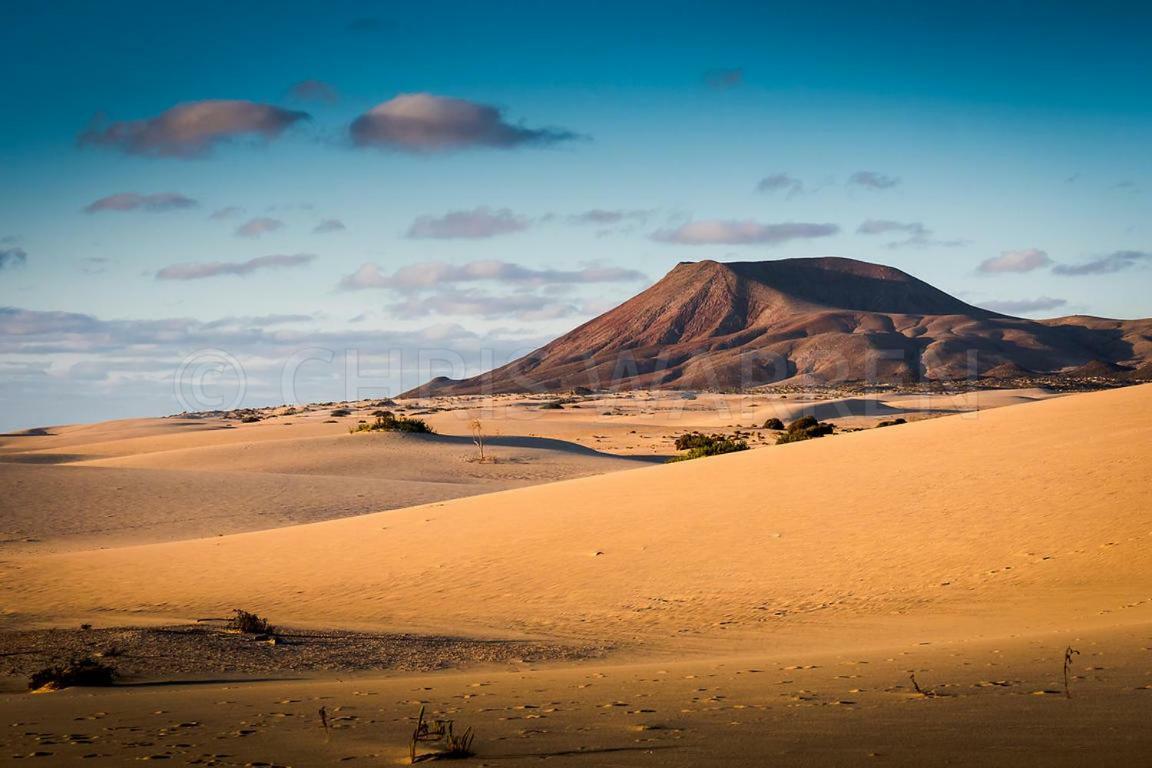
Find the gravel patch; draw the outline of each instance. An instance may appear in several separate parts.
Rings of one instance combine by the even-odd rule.
[[[362,672],[381,671],[426,672],[480,665],[580,660],[605,657],[611,647],[604,645],[567,645],[533,641],[481,640],[444,636],[283,629],[273,638],[238,634],[211,623],[162,627],[34,630],[0,632],[0,674],[24,678],[36,670],[74,658],[94,657],[115,668],[122,681],[231,676],[303,675],[314,672]]]

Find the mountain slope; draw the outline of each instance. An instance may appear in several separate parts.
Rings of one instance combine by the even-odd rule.
[[[848,259],[830,257],[756,262],[683,262],[649,289],[526,356],[478,377],[457,381],[440,377],[405,396],[597,389],[666,388],[743,388],[796,379],[819,383],[850,381],[899,382],[927,379],[961,379],[996,371],[1054,372],[1097,362],[1138,366],[1152,359],[1152,320],[1126,321],[1071,317],[1042,323],[1008,316],[969,305],[895,268]]]

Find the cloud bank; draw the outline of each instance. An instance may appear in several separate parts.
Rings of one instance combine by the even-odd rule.
[[[564,129],[544,128],[531,128],[507,122],[499,107],[426,93],[400,94],[354,119],[348,130],[354,146],[382,148],[408,152],[427,153],[480,148],[510,149],[532,146],[548,146],[576,139],[576,134]]]
[[[101,198],[86,206],[83,210],[87,213],[95,213],[109,211],[122,212],[140,210],[151,212],[161,212],[192,208],[200,205],[197,201],[179,193],[156,193],[143,195],[134,193],[118,193]]]
[[[314,226],[311,232],[318,234],[324,234],[347,230],[346,227],[342,221],[338,219],[327,219]]]
[[[900,178],[873,171],[859,171],[854,173],[849,177],[848,182],[849,186],[858,186],[874,190],[883,190],[892,188],[900,184]]]
[[[298,101],[307,102],[315,102],[327,104],[336,104],[339,100],[339,95],[335,88],[329,84],[315,79],[307,79],[293,84],[289,90],[290,97]]]
[[[887,242],[886,247],[893,249],[908,247],[920,248],[933,247],[956,247],[966,245],[968,241],[962,240],[939,240],[933,238],[933,231],[921,222],[904,222],[889,220],[879,220],[873,219],[864,221],[857,229],[855,233],[864,235],[903,234],[905,237]]]
[[[249,238],[257,238],[263,235],[283,228],[284,224],[282,221],[267,217],[258,217],[249,220],[236,228],[234,235],[238,237]]]
[[[1055,309],[1067,305],[1067,300],[1043,296],[1033,299],[991,301],[983,303],[982,306],[993,311],[1011,314],[1024,314]]]
[[[1135,267],[1152,263],[1152,253],[1137,251],[1125,250],[1114,252],[1080,264],[1070,265],[1059,264],[1052,268],[1053,273],[1066,276],[1083,276],[1115,273]]]
[[[1027,273],[1051,265],[1052,261],[1046,251],[1034,248],[1011,250],[1002,252],[1000,256],[987,259],[978,266],[977,270],[982,273],[992,274],[1005,273]]]
[[[789,199],[804,192],[804,186],[801,180],[786,173],[775,173],[762,178],[757,185],[757,191],[766,193],[783,192]]]
[[[80,146],[96,146],[117,149],[126,153],[145,156],[189,158],[205,156],[216,146],[243,137],[253,138],[267,142],[276,139],[291,126],[310,117],[307,112],[287,110],[271,105],[242,100],[206,100],[179,104],[152,118],[133,121],[116,121],[109,123],[98,116],[78,138]]]
[[[192,262],[171,265],[160,270],[155,275],[156,279],[165,280],[194,280],[226,275],[246,276],[258,270],[301,266],[309,263],[317,257],[313,254],[292,254],[288,255],[271,255],[255,258],[242,262]]]
[[[763,224],[750,220],[700,220],[686,223],[678,227],[658,230],[651,235],[652,239],[659,242],[687,245],[740,244],[759,244],[776,245],[799,239],[814,239],[838,234],[840,229],[837,225],[826,223],[789,222],[773,224]]]
[[[338,287],[347,290],[378,288],[406,291],[433,289],[445,285],[489,281],[518,286],[564,285],[636,281],[647,279],[644,274],[636,270],[612,267],[589,267],[578,270],[537,269],[501,260],[480,260],[457,265],[443,262],[427,262],[408,265],[386,275],[377,264],[365,263],[354,273],[343,278]]]
[[[507,209],[494,210],[487,207],[481,207],[471,210],[450,212],[441,216],[421,216],[412,223],[406,233],[406,237],[414,239],[484,239],[525,230],[530,226],[531,220],[525,217],[519,216]]]

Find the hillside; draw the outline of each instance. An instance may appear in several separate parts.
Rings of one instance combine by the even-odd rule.
[[[789,381],[808,383],[871,382],[894,383],[928,379],[951,380],[1016,371],[1027,374],[1058,372],[1097,363],[1118,367],[1121,375],[1152,360],[1152,320],[1127,321],[1074,317],[1042,322],[1008,316],[969,305],[897,269],[853,260],[832,257],[758,262],[684,262],[644,292],[524,357],[479,376],[462,380],[437,378],[404,396],[640,388],[711,389],[744,388]]]

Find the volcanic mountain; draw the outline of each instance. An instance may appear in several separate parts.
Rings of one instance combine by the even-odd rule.
[[[524,357],[479,376],[461,380],[436,378],[404,396],[647,388],[698,389],[748,388],[777,382],[816,383],[855,382],[896,383],[924,380],[945,380],[1080,371],[1123,375],[1152,361],[1152,319],[1127,321],[1078,316],[1036,322],[972,306],[895,268],[843,258],[824,257],[754,262],[683,262],[647,290]]]

